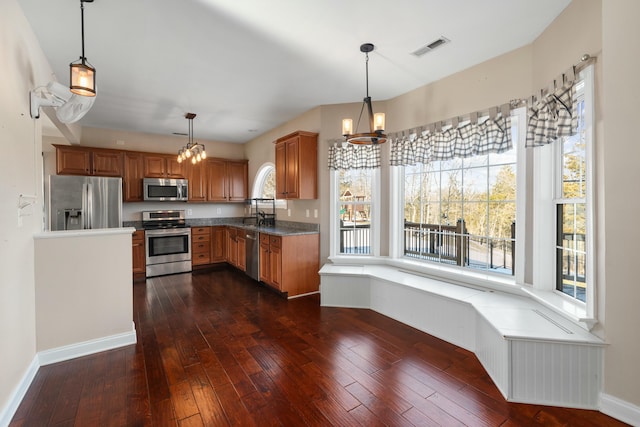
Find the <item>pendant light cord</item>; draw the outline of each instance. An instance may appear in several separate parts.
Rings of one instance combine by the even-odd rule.
[[[82,50],[82,54],[81,59],[83,64],[85,64],[85,59],[86,61],[85,54],[84,33],[84,1],[80,0],[81,6],[81,36]]]

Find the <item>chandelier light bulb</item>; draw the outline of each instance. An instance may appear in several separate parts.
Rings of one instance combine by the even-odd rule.
[[[201,161],[201,155],[199,152],[196,156],[196,161],[199,162]]]
[[[191,152],[190,148],[189,150],[188,148],[185,152],[186,158],[190,158],[192,153]]]
[[[178,163],[182,163],[182,157],[180,153],[177,157],[177,161]]]
[[[203,146],[201,154],[201,159],[204,159],[202,160],[206,159],[206,152],[204,146]]]
[[[191,160],[192,164],[196,165],[194,164],[198,163],[196,162],[196,158],[195,157],[191,157],[192,161]]]

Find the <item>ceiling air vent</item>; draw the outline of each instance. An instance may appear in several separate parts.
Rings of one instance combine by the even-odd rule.
[[[410,53],[418,58],[433,50],[441,46],[450,42],[450,40],[442,36],[441,37],[424,46],[421,47]]]

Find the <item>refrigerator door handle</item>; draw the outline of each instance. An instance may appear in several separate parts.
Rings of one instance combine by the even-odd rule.
[[[86,220],[86,226],[85,228],[89,229],[93,228],[92,220],[93,214],[93,188],[92,184],[85,184],[83,189],[86,200],[87,208],[86,206],[87,211],[87,215],[85,216]]]

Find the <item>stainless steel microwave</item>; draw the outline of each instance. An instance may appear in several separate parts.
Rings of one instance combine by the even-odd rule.
[[[188,201],[188,180],[182,179],[144,178],[143,183],[143,192],[145,201]]]

